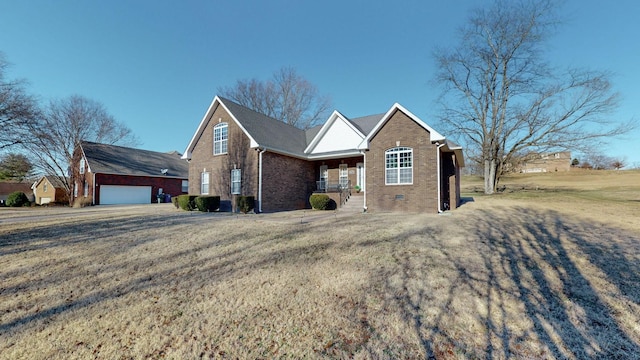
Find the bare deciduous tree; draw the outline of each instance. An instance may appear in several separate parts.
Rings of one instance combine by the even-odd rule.
[[[24,80],[10,80],[6,78],[5,73],[8,63],[4,60],[4,56],[0,52],[0,149],[8,148],[22,143],[28,135],[27,129],[37,118],[39,112],[37,103],[34,97],[26,93]]]
[[[452,133],[459,134],[467,147],[478,149],[478,160],[483,168],[485,193],[490,194],[495,191],[505,166],[519,153],[535,151],[540,152],[565,149],[575,151],[593,146],[594,142],[630,131],[636,124],[632,121],[622,124],[607,117],[618,105],[618,94],[613,92],[608,73],[602,72],[570,69],[562,73],[555,72],[544,58],[544,44],[559,22],[556,16],[555,2],[551,0],[526,0],[518,1],[496,0],[490,8],[474,10],[467,25],[461,29],[459,47],[437,50],[435,56],[439,70],[436,80],[444,88],[440,101],[443,106],[441,122]]]
[[[101,103],[78,95],[74,95],[63,99],[51,101],[37,123],[30,128],[32,136],[30,141],[23,144],[33,156],[35,161],[34,165],[45,173],[57,177],[65,187],[71,200],[72,181],[67,177],[75,148],[82,141],[91,141],[101,143],[134,146],[139,142],[127,126],[115,120]]]
[[[237,102],[242,105],[299,128],[307,129],[316,125],[325,120],[331,105],[329,97],[320,95],[316,87],[297,73],[294,68],[286,67],[273,74],[272,79],[264,82],[256,79],[244,80],[238,80],[235,86],[219,88],[219,93],[223,96]]]

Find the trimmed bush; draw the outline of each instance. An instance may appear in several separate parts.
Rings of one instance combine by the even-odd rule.
[[[179,195],[178,198],[178,204],[180,208],[184,210],[189,211],[196,209],[195,200],[198,196],[196,195]]]
[[[11,193],[8,197],[6,203],[7,206],[12,207],[16,207],[29,206],[30,202],[26,195],[23,192],[18,191]]]
[[[255,201],[254,196],[238,196],[237,199],[237,206],[238,210],[245,214],[249,212],[254,209],[255,205]]]
[[[210,212],[218,210],[220,206],[220,196],[199,196],[195,198],[195,206],[199,211],[204,212]]]
[[[324,194],[311,194],[309,201],[313,209],[320,210],[330,210],[335,209],[335,202],[328,195]]]

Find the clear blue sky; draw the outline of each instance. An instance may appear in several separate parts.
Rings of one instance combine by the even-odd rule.
[[[235,84],[236,80],[252,78],[266,79],[283,66],[291,66],[319,88],[320,92],[331,96],[335,108],[350,118],[384,112],[396,101],[433,126],[434,101],[439,92],[430,83],[436,70],[431,54],[435,47],[455,43],[456,29],[466,21],[469,9],[488,2],[480,0],[423,1],[263,1],[213,0],[163,1],[0,0],[0,49],[12,65],[7,73],[10,78],[23,78],[29,81],[29,91],[45,101],[77,94],[102,102],[116,119],[128,125],[142,142],[140,148],[157,151],[184,150],[219,87]],[[637,39],[640,35],[640,3],[635,0],[568,0],[561,10],[566,22],[550,45],[550,61],[559,67],[570,66],[613,71],[615,88],[622,94],[622,106],[613,116],[622,120],[640,117],[640,46]],[[640,166],[640,129],[625,138],[613,141],[607,155],[623,158],[631,165]]]

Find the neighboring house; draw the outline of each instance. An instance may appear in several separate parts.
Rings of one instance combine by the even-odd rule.
[[[73,189],[72,194],[74,201],[84,201],[93,205],[116,204],[145,204],[157,202],[157,197],[159,193],[175,196],[187,193],[188,185],[188,165],[177,152],[163,153],[118,146],[83,141],[75,151],[71,166]]]
[[[220,97],[215,97],[195,132],[183,156],[189,163],[189,194],[219,195],[223,202],[232,202],[235,195],[255,196],[258,211],[276,211],[309,208],[308,198],[313,192],[352,191],[356,185],[361,192],[348,201],[358,201],[361,208],[372,211],[418,211],[434,213],[459,206],[460,200],[460,167],[464,165],[462,148],[447,139],[399,104],[394,104],[386,113],[350,119],[335,110],[323,125],[304,131]]]
[[[44,176],[36,182],[32,187],[36,204],[43,205],[50,203],[57,203],[68,204],[68,196],[64,185],[60,179],[55,176]]]
[[[558,172],[570,171],[571,167],[571,152],[565,151],[566,152],[544,153],[543,154],[537,153],[532,153],[525,156],[522,161],[519,172],[524,173]]]
[[[12,193],[18,191],[22,192],[28,197],[29,201],[33,202],[34,198],[30,183],[18,182],[0,182],[0,204],[6,204],[7,197]]]

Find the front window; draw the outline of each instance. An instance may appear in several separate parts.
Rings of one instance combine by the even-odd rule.
[[[43,192],[48,192],[48,183],[45,182],[43,186]]]
[[[84,197],[88,197],[88,192],[89,188],[88,186],[88,182],[85,181],[84,184]]]
[[[340,186],[344,188],[344,187],[348,186],[348,165],[346,164],[340,164],[339,167],[339,178]]]
[[[385,161],[386,177],[385,181],[386,185],[412,184],[413,180],[413,175],[412,158],[413,152],[411,148],[405,147],[397,147],[387,150],[385,153]]]
[[[85,159],[83,158],[80,159],[79,172],[80,174],[84,174],[85,172]]]
[[[202,195],[206,195],[209,194],[209,180],[210,174],[207,172],[203,172],[201,175],[201,193]]]
[[[231,170],[231,193],[234,194],[241,194],[241,169],[235,169]]]
[[[188,180],[182,180],[182,184],[181,189],[182,193],[188,193]]]
[[[228,123],[218,123],[214,128],[214,155],[223,154],[227,154],[228,138]]]

